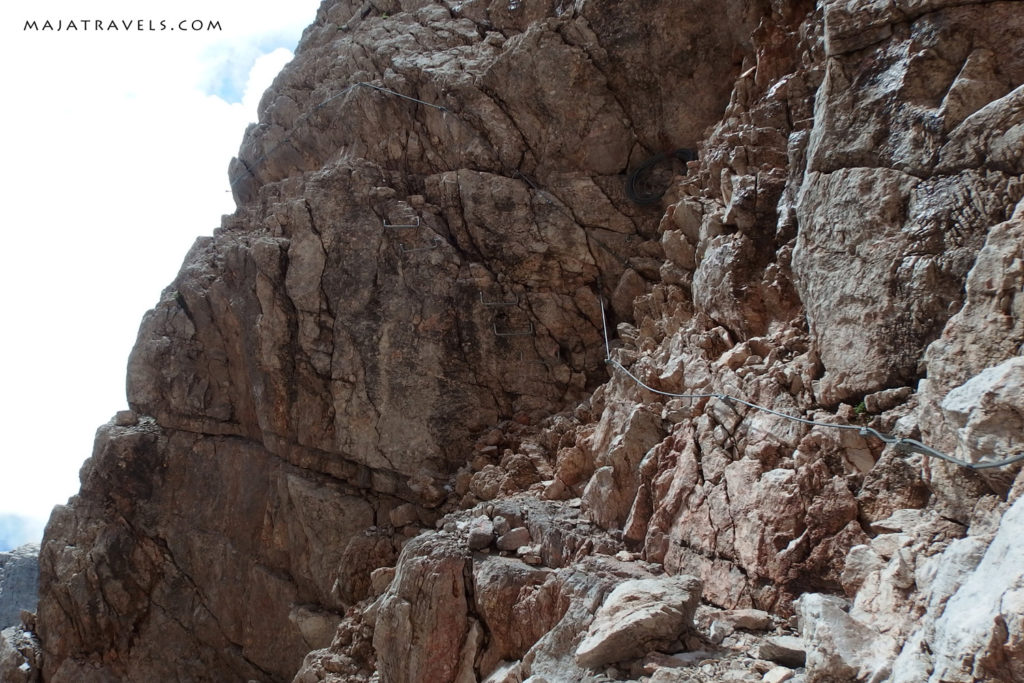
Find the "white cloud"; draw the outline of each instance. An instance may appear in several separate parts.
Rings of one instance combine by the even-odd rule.
[[[286,63],[290,61],[293,55],[291,51],[283,48],[278,48],[257,58],[249,72],[242,100],[242,107],[250,111],[255,111],[263,94]]]
[[[38,543],[43,531],[45,520],[40,518],[27,518],[15,515],[0,514],[0,552],[7,552],[27,543],[32,542]]]
[[[90,454],[94,429],[124,406],[124,371],[142,314],[156,302],[162,288],[171,282],[195,236],[209,234],[234,207],[228,189],[227,166],[265,88],[289,56],[302,28],[314,19],[317,2],[270,3],[212,0],[158,4],[104,0],[31,3],[26,0],[8,0],[0,9],[0,60],[4,63],[7,97],[0,113],[5,151],[0,177],[5,199],[0,295],[4,299],[0,347],[0,511],[41,517],[76,491],[78,466]],[[202,19],[219,20],[222,32],[43,32],[23,30],[25,20]],[[210,94],[219,74],[230,73],[241,95],[234,104]]]

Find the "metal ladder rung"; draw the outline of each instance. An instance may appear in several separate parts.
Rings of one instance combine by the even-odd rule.
[[[405,246],[404,244],[398,243],[399,251],[403,253],[407,253],[425,251],[436,249],[443,243],[443,239],[436,235],[432,240],[431,246],[410,248]]]
[[[536,358],[526,359],[522,350],[519,351],[517,362],[528,364],[533,364],[540,365],[546,368],[546,369],[550,369],[551,365],[546,361],[540,358]]]
[[[490,307],[496,307],[515,306],[519,304],[519,295],[514,293],[515,299],[514,301],[506,301],[502,300],[490,301],[485,301],[483,290],[479,290],[479,295],[480,301],[482,305]]]
[[[529,336],[533,336],[535,333],[534,327],[532,322],[528,323],[529,327],[525,330],[511,330],[502,332],[498,329],[496,321],[491,324],[496,337],[508,337]]]
[[[396,229],[413,228],[420,227],[421,222],[418,214],[415,218],[415,223],[403,224],[389,224],[385,218],[383,221],[383,227],[386,229]]]

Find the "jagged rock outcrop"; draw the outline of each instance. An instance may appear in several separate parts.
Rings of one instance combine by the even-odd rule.
[[[616,3],[598,1],[569,12],[553,3],[514,10],[496,3],[324,3],[290,67],[261,103],[261,123],[249,131],[231,171],[240,208],[213,237],[198,239],[178,277],[143,322],[129,365],[128,396],[133,413],[102,429],[79,496],[51,519],[42,559],[44,595],[39,614],[48,676],[55,681],[97,676],[274,679],[290,678],[311,648],[307,616],[336,621],[362,593],[351,588],[376,567],[390,564],[405,539],[391,530],[392,511],[412,504],[409,529],[434,523],[451,476],[475,456],[473,444],[505,419],[529,423],[577,404],[603,379],[599,292],[609,292],[623,276],[648,278],[661,250],[653,236],[659,215],[628,203],[621,180],[630,165],[663,146],[692,145],[722,109],[759,15],[757,8],[708,2],[685,8],[664,2],[640,21]],[[388,529],[369,553],[363,532]],[[649,42],[649,34],[670,30],[674,40]],[[713,50],[724,58],[707,63],[695,57]],[[174,652],[203,651],[185,664]]]
[[[937,578],[943,573],[947,581],[924,582],[927,610],[921,623],[909,637],[893,666],[892,681],[991,680],[1017,680],[1024,676],[1024,665],[1021,658],[1022,633],[1020,596],[1024,581],[1017,533],[1024,527],[1024,505],[1019,498],[1003,515],[995,534],[985,549],[983,537],[970,536],[958,547],[950,546],[926,571]]]
[[[914,438],[968,464],[1006,457],[1024,449],[1024,408],[1021,404],[1024,69],[1024,16],[1014,2],[654,1],[642,11],[610,0],[551,2],[325,1],[292,62],[270,88],[230,170],[238,211],[191,250],[179,275],[145,319],[129,364],[129,411],[101,429],[78,496],[53,514],[42,546],[39,621],[44,680],[459,681],[723,680],[939,681],[1019,678],[1021,564],[1010,540],[1021,533],[1019,465],[978,472],[885,443],[872,434]],[[668,190],[660,204],[637,196],[637,182]],[[697,162],[670,152],[696,147]]]
[[[35,612],[38,594],[38,566],[39,544],[30,543],[21,546],[9,552],[0,553],[0,629],[20,624],[20,615],[22,610]]]
[[[8,627],[0,631],[0,679],[6,683],[39,683],[41,667],[41,650],[38,642],[33,633],[25,629],[22,625]]]
[[[679,636],[692,627],[692,618],[698,603],[701,591],[700,582],[692,577],[679,575],[666,578],[633,580],[620,583],[607,597],[596,614],[583,640],[577,648],[575,658],[580,665],[593,668],[620,661],[640,658],[650,651],[670,646]]]

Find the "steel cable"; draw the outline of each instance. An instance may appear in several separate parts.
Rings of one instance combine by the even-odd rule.
[[[883,433],[870,427],[827,423],[784,413],[731,395],[720,393],[678,393],[668,392],[653,388],[644,382],[620,363],[611,357],[609,340],[603,299],[600,302],[606,356],[605,362],[619,370],[641,387],[653,393],[668,397],[692,399],[716,398],[725,402],[735,402],[766,413],[807,425],[842,430],[856,431],[862,436],[871,436],[904,452],[913,452],[937,458],[973,470],[991,469],[1008,465],[1024,460],[1024,452],[996,460],[969,462],[934,449],[917,440]]]
[[[916,440],[883,433],[870,427],[827,423],[787,414],[731,395],[719,393],[680,393],[668,392],[650,387],[620,363],[612,359],[603,299],[600,302],[606,357],[605,362],[619,370],[645,390],[667,397],[693,399],[715,398],[727,402],[734,402],[759,411],[811,426],[856,431],[862,436],[871,436],[904,452],[914,452],[933,457],[973,470],[996,468],[1024,461],[1024,452],[996,460],[969,462],[934,449]],[[640,194],[636,188],[637,179],[646,171],[669,158],[677,158],[685,162],[697,158],[691,150],[679,149],[672,152],[655,155],[630,174],[627,181],[626,195],[637,204],[649,204],[655,202],[664,194]],[[308,119],[309,115],[357,87],[365,87],[448,113],[448,108],[366,82],[356,82],[329,97],[301,116],[300,120]],[[286,137],[269,149],[252,164],[264,162],[274,150],[290,141],[290,137]],[[246,163],[240,159],[247,169],[231,180],[231,187],[247,176],[256,175]],[[516,171],[518,175],[543,196],[544,192],[526,176]],[[614,253],[601,242],[597,242],[610,253]]]
[[[443,106],[421,100],[387,88],[366,82],[355,82],[321,102],[300,116],[292,128],[293,131],[314,112],[322,108],[332,101],[344,95],[357,87],[365,87],[439,110],[446,113],[452,113]],[[290,135],[264,152],[262,156],[252,162],[255,167],[267,159],[272,152],[290,141]],[[239,158],[239,160],[246,168],[245,172],[239,174],[229,182],[232,189],[239,181],[248,176],[255,176],[254,172],[250,169],[248,164]]]
[[[666,160],[677,159],[683,162],[693,161],[697,159],[697,155],[693,150],[681,148],[668,152],[663,152],[655,155],[643,163],[628,176],[625,189],[627,197],[634,203],[640,205],[650,205],[656,203],[667,192],[667,188],[652,192],[643,192],[638,189],[638,183],[643,175]]]

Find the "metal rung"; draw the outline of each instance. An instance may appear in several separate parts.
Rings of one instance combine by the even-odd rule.
[[[514,306],[518,305],[519,301],[518,294],[514,294],[516,300],[512,301],[486,301],[484,298],[484,293],[480,289],[479,294],[480,302],[485,306],[493,307]]]
[[[415,228],[420,226],[420,218],[417,214],[415,217],[415,223],[405,224],[389,224],[385,218],[383,221],[383,227],[392,229]]]
[[[537,358],[527,359],[524,356],[524,352],[520,349],[518,356],[518,362],[526,364],[536,364],[541,365],[548,369],[551,367],[548,362],[542,359]]]
[[[409,248],[399,242],[399,250],[403,253],[407,253],[431,250],[438,248],[443,242],[443,238],[435,236],[432,241],[431,246],[411,248]]]
[[[529,336],[534,336],[534,327],[531,321],[527,330],[517,330],[501,332],[498,330],[497,323],[492,323],[493,330],[496,337],[506,337]]]

